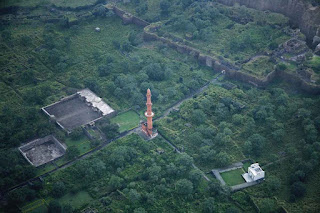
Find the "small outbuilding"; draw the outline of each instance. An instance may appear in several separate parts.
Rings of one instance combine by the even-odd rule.
[[[102,30],[98,27],[96,27],[95,30],[96,32],[100,32]]]
[[[249,168],[248,166],[248,175],[255,181],[261,179],[263,179],[265,177],[265,173],[261,168],[258,163],[254,163],[256,164],[252,164]]]
[[[259,163],[255,163],[253,164],[249,167],[248,168],[248,173],[246,173],[242,175],[246,182],[251,182],[255,181],[262,180],[265,178],[265,173],[259,165]]]

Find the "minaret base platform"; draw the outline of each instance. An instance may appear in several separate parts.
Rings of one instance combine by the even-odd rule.
[[[157,137],[158,133],[156,129],[153,128],[152,130],[152,134],[150,134],[146,127],[147,126],[145,122],[142,122],[141,125],[142,128],[140,129],[138,129],[137,134],[138,134],[143,138],[146,140],[150,140],[156,137]]]

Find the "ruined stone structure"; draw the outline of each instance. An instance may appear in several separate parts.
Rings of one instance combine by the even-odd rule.
[[[106,8],[112,11],[122,19],[124,24],[132,23],[133,24],[144,27],[144,33],[143,37],[145,41],[160,41],[168,45],[169,47],[174,49],[181,53],[190,55],[195,58],[198,62],[219,72],[223,71],[227,77],[233,79],[254,85],[254,86],[263,88],[270,84],[275,78],[279,78],[293,85],[310,94],[320,95],[320,85],[310,84],[296,74],[275,70],[271,72],[264,78],[259,78],[250,74],[241,71],[239,67],[219,57],[204,54],[199,50],[189,46],[186,42],[179,42],[179,39],[173,39],[174,36],[164,37],[158,35],[157,32],[161,27],[161,22],[151,24],[131,14],[130,15],[125,11],[120,9],[114,5],[107,3]],[[239,1],[246,6],[263,10],[262,8],[256,8],[243,3],[250,0],[219,0],[219,2],[230,6]],[[312,26],[307,28],[312,30],[301,30],[307,37],[312,38],[314,35],[315,24],[312,24]],[[301,0],[290,0],[290,2],[299,1]],[[281,11],[271,10],[272,11],[281,13]],[[315,16],[313,20],[319,20]],[[267,0],[271,2],[276,0]],[[320,31],[318,29],[317,36]],[[285,13],[283,15],[289,15]]]
[[[18,148],[21,153],[30,164],[36,167],[37,167],[52,161],[63,156],[66,152],[66,146],[64,145],[56,138],[52,135],[50,135],[43,138],[39,138],[32,141],[23,145]]]
[[[288,17],[293,25],[298,26],[301,30],[302,33],[306,35],[307,41],[313,48],[319,43],[315,42],[316,38],[320,36],[320,6],[312,6],[308,1],[300,0],[253,0],[255,1],[249,0],[218,0],[218,2],[229,6],[233,6],[236,3],[243,5],[247,7],[259,10],[269,10],[273,12],[280,13]]]
[[[89,89],[83,89],[72,95],[64,98],[59,101],[52,104],[48,106],[42,108],[42,111],[51,118],[51,120],[56,122],[61,128],[69,133],[74,129],[87,124],[92,123],[100,119],[105,116],[114,116],[115,112],[104,100],[99,97]]]
[[[154,116],[154,113],[152,111],[151,92],[149,88],[147,91],[146,97],[147,97],[146,107],[147,105],[147,112],[146,110],[145,115],[147,119],[147,123],[143,122],[142,125],[142,130],[147,136],[152,137],[154,135],[153,132],[153,122],[152,120]]]

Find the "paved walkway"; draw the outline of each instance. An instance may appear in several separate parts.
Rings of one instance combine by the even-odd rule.
[[[221,185],[226,185],[226,184],[221,175],[220,176],[220,172],[217,170],[212,170],[213,175],[217,178],[216,179],[220,181]]]
[[[235,163],[230,165],[230,166],[222,168],[216,169],[219,170],[220,173],[229,171],[241,168],[243,167],[243,163],[241,162],[237,162]]]
[[[234,191],[232,192],[236,191],[252,186],[256,185],[262,182],[263,181],[255,181],[251,182],[248,182],[236,185],[231,187],[231,191]]]
[[[221,185],[226,185],[226,184],[221,175],[220,174],[220,173],[229,171],[241,168],[243,167],[243,163],[241,162],[237,162],[233,164],[231,164],[231,165],[227,167],[214,169],[211,171],[212,173],[216,178],[216,179],[220,181]]]
[[[221,173],[233,170],[238,169],[243,167],[243,163],[240,161],[241,162],[237,162],[227,167],[214,169],[211,171],[212,173],[216,178],[216,179],[220,181],[221,185],[226,185],[226,184],[222,177],[220,173]],[[257,180],[259,181],[248,182],[232,186],[231,187],[231,191],[236,191],[252,186],[259,184],[264,181],[262,180]]]

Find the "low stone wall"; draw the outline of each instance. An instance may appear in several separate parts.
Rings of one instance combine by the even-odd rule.
[[[67,152],[66,151],[67,148],[61,143],[52,135],[48,135],[47,137],[41,138],[36,139],[23,145],[18,148],[21,153],[28,162],[32,165],[38,167],[55,159],[52,159],[39,165],[38,165],[31,160],[27,155],[27,152],[30,150],[35,148],[36,147],[40,146],[45,143],[49,141],[51,141],[53,142],[55,147],[63,153],[62,155],[63,155]]]
[[[47,137],[37,139],[19,147],[19,150],[23,152],[28,151],[28,150],[40,145],[46,142],[50,141],[54,142],[57,147],[64,151],[66,151],[66,147],[65,147],[52,135],[48,135],[50,136],[45,136]]]
[[[315,95],[319,95],[320,93],[320,85],[314,85],[310,84],[304,80],[302,79],[298,76],[294,74],[286,72],[279,72],[278,75],[280,78],[287,82],[300,88],[305,92],[311,94]]]
[[[149,25],[151,23],[146,22],[145,20],[141,19],[140,18],[133,15],[119,8],[114,5],[110,4],[106,5],[107,10],[108,9],[113,10],[114,13],[122,19],[124,24],[132,24],[130,23],[140,26],[145,27]]]

